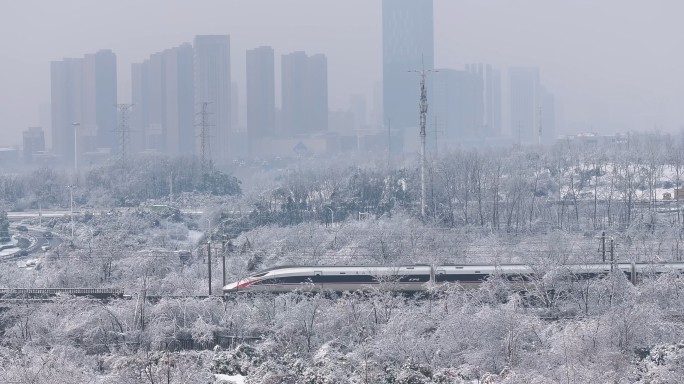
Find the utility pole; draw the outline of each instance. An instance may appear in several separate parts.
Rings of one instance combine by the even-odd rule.
[[[210,143],[210,133],[209,114],[208,108],[209,102],[202,102],[202,110],[200,113],[200,124],[199,122],[200,130],[200,142],[201,164],[201,168],[203,172],[207,172],[211,169],[212,165]]]
[[[387,158],[388,172],[390,172],[391,166],[391,119],[388,119],[388,127],[387,134],[388,132],[387,141],[387,148],[388,154]]]
[[[226,286],[226,275],[225,260],[226,248],[226,244],[225,235],[222,241],[222,286]]]
[[[615,265],[614,260],[615,262],[614,255],[614,240],[611,236],[610,243],[610,252],[611,264],[610,268],[611,272],[613,272]]]
[[[74,170],[76,178],[76,183],[78,183],[78,172],[79,174],[78,165],[78,139],[77,130],[80,126],[80,122],[72,122],[72,124],[74,131]]]
[[[125,167],[128,155],[130,138],[129,115],[132,108],[134,104],[118,104],[116,105],[118,112],[119,118],[117,131],[119,134],[119,143],[120,149],[119,158],[122,168]]]
[[[425,220],[425,192],[426,188],[425,183],[425,176],[426,160],[425,156],[426,134],[426,127],[428,107],[427,96],[427,91],[425,81],[427,73],[436,71],[432,70],[427,70],[423,67],[420,71],[416,70],[409,71],[420,74],[420,100],[419,104],[420,118],[420,133],[421,145],[420,152],[421,174],[421,217]]]
[[[212,294],[212,280],[211,249],[211,241],[207,241],[207,252],[208,258],[207,262],[208,268],[208,295],[211,296]]]
[[[169,181],[170,191],[169,200],[170,198],[170,203],[173,203],[173,171],[171,171],[170,174]]]
[[[542,143],[542,107],[541,102],[538,109],[538,144],[541,145]]]
[[[70,212],[71,232],[71,240],[73,244],[74,236],[74,230],[73,209],[73,189],[76,187],[73,185],[68,185],[67,188],[69,189],[70,197]]]
[[[602,233],[601,241],[602,245],[602,260],[605,264],[606,258],[606,248],[605,239],[606,241],[605,231],[603,232]]]

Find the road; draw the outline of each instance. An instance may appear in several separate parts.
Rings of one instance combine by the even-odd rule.
[[[43,217],[43,218],[66,217],[70,215],[70,210],[44,210],[40,211],[36,210],[27,210],[23,211],[19,211],[7,212],[8,219],[11,221],[33,218]],[[76,210],[73,211],[74,215],[80,215],[86,212],[97,215],[104,214],[113,210],[128,209],[130,208],[116,208],[114,209],[97,209],[84,211]],[[201,216],[204,212],[202,210],[194,209],[180,209],[181,213],[187,215]]]
[[[17,260],[22,258],[26,258],[38,256],[45,252],[44,249],[52,249],[60,245],[63,241],[59,236],[52,234],[48,239],[45,236],[46,229],[35,227],[27,227],[28,231],[20,231],[16,230],[16,225],[11,225],[10,230],[14,236],[20,238],[22,237],[27,239],[31,242],[30,246],[25,250],[29,253],[20,257],[19,253],[23,250],[19,248],[12,248],[0,253],[2,260]]]
[[[62,217],[69,216],[70,211],[56,210],[52,210],[48,211],[44,210],[43,211],[27,210],[28,211],[12,212],[7,212],[8,219],[13,221],[16,220],[20,220],[29,218],[44,217]],[[78,214],[78,212],[74,211],[74,214]]]

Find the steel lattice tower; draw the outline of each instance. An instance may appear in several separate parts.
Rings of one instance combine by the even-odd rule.
[[[425,181],[426,159],[426,128],[428,107],[427,96],[427,90],[425,80],[428,73],[437,71],[431,70],[426,70],[423,68],[420,70],[414,70],[409,72],[414,72],[420,74],[420,99],[419,103],[420,117],[420,136],[421,142],[420,155],[421,177],[421,217],[425,220],[425,200],[426,188]]]

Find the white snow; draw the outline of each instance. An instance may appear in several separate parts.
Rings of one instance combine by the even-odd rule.
[[[190,243],[194,245],[195,244],[199,243],[199,242],[204,235],[205,234],[203,231],[193,230],[189,230],[188,233],[188,239]]]
[[[221,383],[230,384],[245,384],[245,376],[239,375],[233,375],[215,374],[215,379]]]

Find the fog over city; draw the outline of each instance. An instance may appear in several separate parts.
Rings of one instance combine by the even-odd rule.
[[[0,379],[0,383],[414,384],[681,383],[684,373],[684,35],[682,0],[95,0],[0,0]]]
[[[276,79],[280,78],[280,55],[298,50],[325,54],[328,60],[330,110],[348,108],[350,95],[365,94],[370,107],[375,82],[382,81],[382,22],[380,1],[276,0],[183,2],[158,0],[142,2],[126,0],[114,2],[73,1],[46,2],[30,1],[3,1],[0,14],[0,34],[3,48],[0,54],[0,115],[2,119],[0,147],[21,144],[21,131],[30,126],[42,126],[50,138],[50,61],[82,56],[100,49],[110,49],[117,55],[118,101],[124,103],[131,102],[130,64],[144,60],[151,54],[192,40],[196,34],[229,34],[231,41],[231,75],[241,91],[241,122],[244,126],[245,96],[245,50],[264,45],[273,46],[276,57]],[[684,65],[684,53],[679,49],[684,41],[679,15],[684,11],[684,4],[676,0],[640,1],[632,0],[578,1],[435,0],[434,6],[435,68],[460,68],[466,63],[490,63],[505,73],[509,66],[539,66],[542,81],[556,94],[558,133],[643,131],[647,130],[676,131],[683,122],[684,78],[676,75]]]

